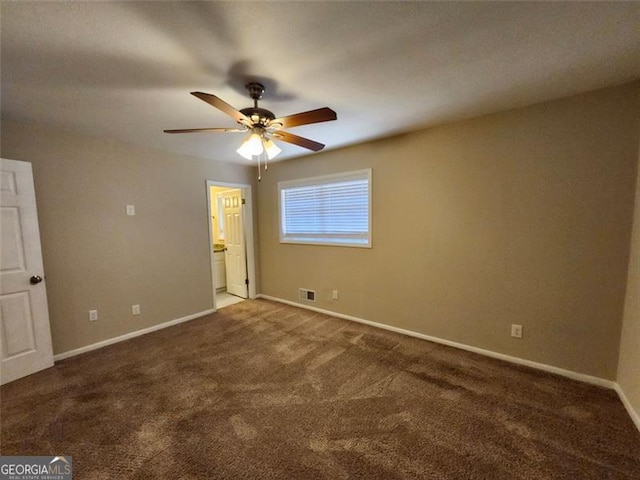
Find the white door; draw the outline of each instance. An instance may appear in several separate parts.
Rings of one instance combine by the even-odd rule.
[[[243,206],[241,189],[224,192],[221,195],[223,203],[225,246],[226,284],[227,292],[243,298],[247,298],[247,286],[246,282],[247,276],[246,261],[245,238],[243,224]]]
[[[54,365],[39,232],[37,217],[35,194],[31,164],[27,162],[0,159],[0,230],[1,234],[0,279],[0,384],[4,384]]]

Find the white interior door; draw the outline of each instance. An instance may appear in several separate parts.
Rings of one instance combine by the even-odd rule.
[[[226,284],[227,292],[243,298],[247,298],[247,286],[246,281],[247,277],[245,239],[243,223],[243,214],[242,193],[240,189],[223,192],[221,196],[223,204],[225,245],[226,249],[225,256],[226,278]]]
[[[4,384],[54,365],[39,232],[32,169],[30,163],[10,160],[0,159],[0,231],[1,235],[0,278],[0,383]]]

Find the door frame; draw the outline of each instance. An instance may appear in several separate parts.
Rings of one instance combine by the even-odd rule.
[[[213,304],[214,310],[217,310],[216,300],[215,261],[213,249],[214,240],[213,235],[212,213],[211,208],[212,201],[211,194],[211,187],[236,188],[242,190],[242,196],[245,201],[243,212],[243,228],[245,239],[245,250],[247,270],[247,277],[249,281],[248,290],[248,299],[255,299],[257,295],[256,290],[255,259],[254,230],[252,193],[252,186],[248,184],[224,182],[215,180],[206,180],[206,191],[208,219],[208,229],[210,260],[210,264],[212,287]]]

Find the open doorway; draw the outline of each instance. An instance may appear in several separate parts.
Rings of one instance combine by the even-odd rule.
[[[207,188],[211,265],[213,292],[213,301],[215,310],[241,301],[247,298],[255,298],[255,274],[253,250],[253,219],[251,197],[251,189],[250,185],[233,184],[211,181],[207,181]]]

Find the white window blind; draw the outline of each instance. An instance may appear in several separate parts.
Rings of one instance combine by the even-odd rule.
[[[284,243],[303,243],[371,247],[370,227],[371,185],[371,169],[332,175],[279,183],[280,205],[280,241]]]

